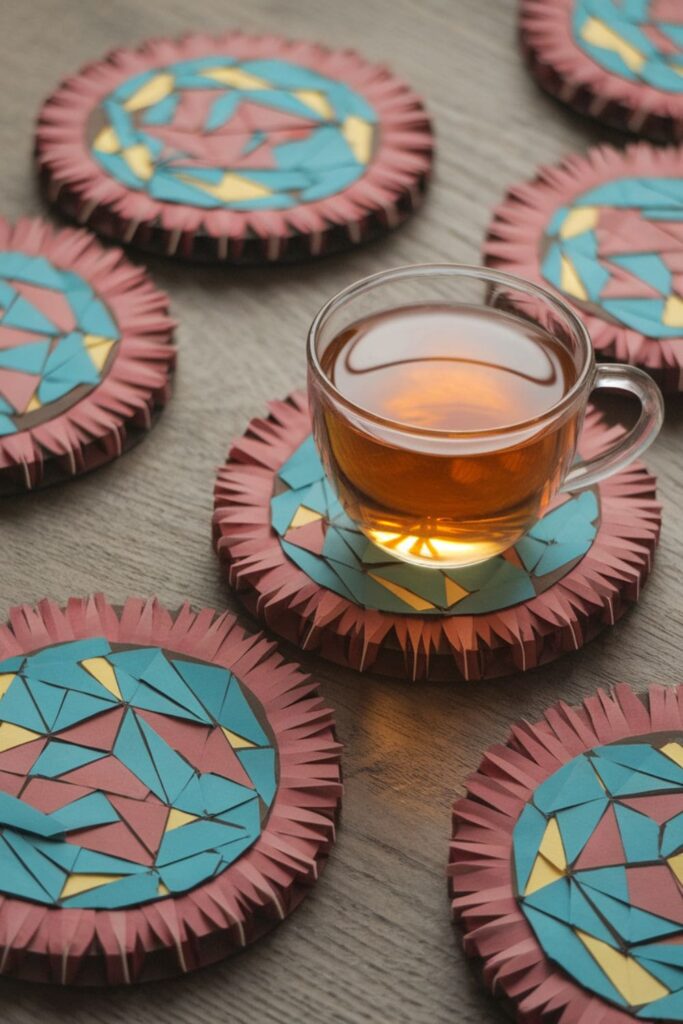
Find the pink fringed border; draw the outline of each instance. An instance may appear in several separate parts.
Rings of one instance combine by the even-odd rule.
[[[54,908],[0,896],[0,973],[29,980],[67,984],[127,984],[182,973],[204,966],[241,949],[283,919],[299,904],[325,864],[332,844],[341,794],[340,746],[335,740],[333,714],[322,702],[315,687],[294,664],[286,663],[264,636],[246,634],[231,614],[204,610],[195,613],[187,604],[172,614],[155,599],[130,598],[120,610],[113,607],[101,594],[87,599],[71,598],[64,608],[46,598],[35,607],[24,605],[11,610],[8,624],[0,627],[0,660],[33,652],[47,645],[100,635],[115,643],[151,645],[231,669],[262,706],[275,739],[279,760],[279,785],[264,831],[254,845],[218,877],[179,897],[120,911]]]
[[[0,437],[0,489],[7,490],[33,489],[42,483],[49,469],[55,479],[83,473],[120,455],[131,442],[129,431],[150,429],[155,411],[165,405],[171,394],[171,378],[177,356],[173,341],[174,321],[168,316],[168,297],[154,286],[145,270],[130,263],[119,249],[104,248],[88,231],[71,229],[56,230],[40,219],[20,219],[14,227],[0,217],[0,248],[46,258],[59,269],[73,271],[84,278],[112,313],[120,334],[113,363],[99,385],[63,413],[34,427]]]
[[[49,197],[64,213],[104,235],[149,250],[190,258],[243,262],[270,261],[317,255],[368,240],[380,231],[397,226],[419,204],[429,176],[434,141],[428,116],[418,95],[383,66],[369,64],[353,51],[334,51],[312,43],[290,41],[273,35],[253,36],[230,31],[222,35],[190,34],[178,40],[150,39],[135,50],[119,49],[63,82],[42,107],[36,131],[36,160]],[[85,124],[94,107],[121,82],[131,76],[171,62],[227,52],[240,59],[280,58],[309,67],[343,82],[363,95],[377,112],[381,125],[379,148],[362,177],[339,194],[285,211],[252,211],[208,210],[155,200],[151,196],[129,190],[105,173],[91,156],[85,137]]]
[[[485,983],[495,994],[505,999],[514,1009],[517,1020],[526,1024],[633,1024],[633,1017],[582,988],[546,958],[515,899],[511,875],[512,832],[520,814],[536,787],[566,762],[597,745],[615,742],[631,736],[683,730],[683,686],[669,687],[654,684],[641,698],[623,683],[610,693],[600,690],[575,709],[561,701],[546,712],[545,719],[532,725],[524,721],[513,726],[508,742],[488,749],[477,772],[466,781],[467,797],[454,802],[448,875],[453,914],[463,931],[465,953],[482,960]]]
[[[333,661],[352,668],[412,679],[476,680],[529,669],[582,646],[608,624],[613,624],[637,596],[649,572],[661,525],[661,510],[655,499],[655,479],[638,463],[600,484],[601,524],[594,546],[560,582],[527,603],[486,615],[437,617],[392,614],[366,609],[318,586],[286,556],[270,523],[270,504],[276,472],[311,431],[306,396],[300,392],[269,406],[270,417],[252,420],[244,436],[233,444],[226,464],[219,469],[214,494],[213,537],[228,578],[247,608],[277,633],[304,650],[312,650]],[[619,434],[620,427],[606,428],[597,412],[588,411],[581,443],[582,454],[589,457],[607,448]]]
[[[580,48],[573,38],[571,21],[575,0],[520,0],[520,38],[531,72],[543,89],[577,111],[620,129],[648,137],[659,142],[683,140],[683,95],[660,90],[643,83],[634,83],[602,67]],[[663,0],[664,4],[674,5],[678,0]]]
[[[570,155],[559,164],[541,167],[533,181],[510,186],[503,202],[495,209],[484,248],[485,261],[488,265],[517,274],[548,288],[552,288],[542,276],[540,266],[540,246],[550,218],[557,209],[588,190],[618,178],[655,175],[680,177],[683,173],[683,148],[658,149],[646,143],[635,143],[621,151],[605,145],[592,148],[583,155]],[[651,339],[636,331],[588,312],[577,303],[576,308],[587,325],[595,350],[604,357],[637,365],[648,370],[666,392],[683,391],[683,338]]]

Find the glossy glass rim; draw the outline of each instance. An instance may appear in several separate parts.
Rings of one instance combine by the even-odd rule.
[[[307,365],[323,389],[338,402],[364,419],[401,433],[434,438],[481,438],[504,435],[534,427],[556,418],[574,403],[588,382],[595,368],[594,351],[588,330],[582,320],[563,299],[544,288],[517,276],[482,266],[453,263],[427,263],[402,266],[365,277],[340,290],[322,306],[314,318],[308,333],[307,344]],[[539,416],[498,427],[476,430],[453,431],[445,429],[420,427],[384,417],[355,403],[344,395],[326,375],[318,359],[317,348],[318,337],[328,318],[348,301],[358,297],[384,283],[405,280],[406,278],[437,277],[464,277],[504,286],[529,294],[558,310],[575,332],[583,349],[583,366],[572,387],[558,402]]]

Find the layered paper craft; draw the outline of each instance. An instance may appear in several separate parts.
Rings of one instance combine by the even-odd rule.
[[[624,130],[650,137],[656,141],[678,141],[683,135],[683,8],[677,0],[522,0],[520,11],[521,38],[532,73],[544,89],[578,111]]]
[[[585,156],[570,156],[557,166],[541,168],[533,182],[511,187],[503,203],[496,209],[484,250],[486,263],[556,289],[575,306],[587,325],[597,354],[612,360],[631,363],[649,371],[667,393],[683,391],[683,156],[678,149],[660,150],[641,142],[621,151],[605,146],[590,149]]]
[[[118,249],[105,250],[89,232],[71,229],[56,231],[40,220],[21,220],[13,227],[0,218],[0,493],[26,489],[85,472],[113,459],[143,435],[169,397],[174,366],[173,321],[168,315],[168,296],[156,289],[145,271],[129,263]]]
[[[15,609],[0,633],[0,939],[3,950],[0,973],[35,980],[73,984],[128,983],[192,970],[240,949],[294,909],[328,858],[341,791],[339,759],[331,712],[321,704],[313,685],[292,665],[285,664],[264,639],[243,633],[232,616],[183,609],[172,615],[153,600],[130,599],[120,611],[99,597],[71,600],[64,610],[52,602]]]
[[[641,698],[623,684],[612,693],[600,691],[575,709],[560,703],[549,710],[541,723],[516,725],[506,745],[492,748],[467,783],[468,797],[455,803],[449,873],[454,915],[463,929],[466,952],[482,960],[486,982],[509,1002],[520,1021],[561,1021],[565,1024],[627,1024],[633,1020],[683,1021],[683,687],[652,686]]]
[[[229,581],[249,609],[275,631],[300,647],[351,667],[411,678],[478,679],[530,668],[581,646],[634,602],[649,571],[661,524],[653,477],[637,464],[583,494],[562,497],[513,549],[480,565],[456,570],[413,567],[376,548],[345,514],[316,454],[306,397],[299,392],[282,402],[271,403],[269,418],[253,420],[244,436],[233,445],[226,465],[219,470],[215,491],[214,540]],[[583,455],[592,456],[608,448],[621,428],[608,427],[593,409],[587,415],[580,446]]]
[[[221,36],[191,35],[177,41],[152,40],[135,50],[118,50],[64,82],[43,106],[37,129],[37,160],[48,195],[68,215],[106,235],[152,251],[194,259],[257,262],[315,256],[367,240],[401,222],[418,205],[431,169],[432,138],[428,117],[419,98],[384,67],[370,65],[351,51],[335,52],[313,44],[228,33]]]

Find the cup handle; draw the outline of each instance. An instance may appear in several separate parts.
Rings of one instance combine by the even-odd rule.
[[[613,391],[624,391],[637,397],[641,406],[639,418],[633,427],[605,452],[591,459],[577,461],[569,471],[561,487],[561,491],[574,491],[586,488],[623,469],[644,452],[655,439],[661,428],[664,416],[664,405],[661,392],[651,376],[636,367],[618,364],[602,364],[597,367],[593,390],[602,389]]]

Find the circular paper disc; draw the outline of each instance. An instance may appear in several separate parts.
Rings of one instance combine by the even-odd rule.
[[[454,915],[464,930],[465,951],[483,961],[485,982],[511,1005],[517,1020],[569,1024],[631,1024],[635,1021],[683,1021],[683,864],[681,832],[683,817],[683,687],[654,686],[640,698],[623,684],[610,694],[600,690],[577,708],[556,704],[539,724],[517,723],[507,744],[492,748],[467,784],[468,797],[455,803],[449,873]]]
[[[678,149],[660,150],[641,142],[621,151],[603,145],[588,151],[585,156],[571,155],[559,165],[541,168],[534,182],[513,186],[494,215],[485,247],[486,263],[556,289],[575,306],[586,323],[597,353],[605,358],[631,363],[649,371],[666,392],[683,391],[683,152]]]
[[[329,659],[354,668],[409,678],[479,679],[531,668],[583,645],[635,600],[648,573],[661,524],[653,477],[638,463],[591,490],[564,498],[511,550],[476,567],[448,571],[410,566],[387,555],[369,542],[346,516],[325,476],[312,439],[306,397],[297,393],[285,401],[272,404],[269,418],[252,421],[245,435],[233,445],[227,465],[220,469],[215,491],[214,540],[230,582],[249,609],[263,619],[270,628],[305,650],[316,650]],[[593,410],[587,416],[580,447],[586,457],[609,447],[621,428],[608,428]]]
[[[128,262],[120,250],[103,248],[87,231],[67,229],[57,232],[40,220],[21,220],[13,227],[0,218],[0,493],[26,489],[88,471],[114,458],[133,443],[151,426],[155,414],[168,400],[175,357],[167,296],[155,288],[146,272]]]
[[[100,597],[70,600],[65,610],[47,599],[35,608],[16,608],[0,632],[0,861],[2,973],[34,980],[75,984],[130,983],[188,971],[228,955],[252,941],[296,907],[328,858],[340,794],[339,745],[335,742],[332,717],[296,666],[285,663],[262,637],[245,635],[231,615],[183,608],[173,615],[153,600],[131,599],[118,611]]]
[[[678,0],[521,0],[521,36],[532,73],[543,88],[578,111],[621,129],[644,135],[659,141],[680,140],[683,136],[683,9]]]
[[[401,222],[420,201],[431,166],[432,134],[422,100],[385,68],[369,64],[351,51],[336,52],[313,44],[230,33],[216,37],[195,34],[176,41],[152,40],[135,50],[118,50],[64,82],[44,105],[37,128],[37,160],[49,197],[67,214],[101,233],[151,251],[195,259],[260,262],[316,256],[367,240]]]

